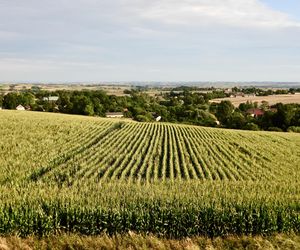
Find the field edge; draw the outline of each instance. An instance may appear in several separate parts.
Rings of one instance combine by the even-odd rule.
[[[177,239],[159,238],[152,235],[144,235],[131,232],[127,234],[119,234],[111,237],[107,235],[91,236],[85,236],[77,234],[62,234],[39,238],[34,236],[25,238],[21,238],[13,235],[0,237],[0,250],[15,249],[99,249],[176,249],[229,249],[300,249],[300,234],[277,234],[269,236],[232,236],[212,238],[200,237],[184,238],[179,240]]]

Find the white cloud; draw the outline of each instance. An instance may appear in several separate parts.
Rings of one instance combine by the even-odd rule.
[[[0,39],[3,40],[12,40],[16,39],[20,37],[20,34],[16,32],[12,32],[3,30],[0,30]]]
[[[139,2],[132,0],[125,0],[122,2],[127,2],[130,9],[135,9],[135,14],[146,20],[161,22],[168,24],[202,26],[213,24],[234,26],[241,27],[279,28],[292,27],[300,27],[300,23],[293,20],[285,13],[273,10],[257,0],[156,0]]]
[[[73,70],[93,70],[100,69],[105,70],[110,69],[114,69],[114,66],[110,65],[106,63],[94,62],[74,61],[62,60],[58,61],[50,58],[46,59],[40,59],[34,58],[30,59],[26,58],[13,58],[4,58],[0,59],[0,68],[1,68],[0,72],[11,71],[34,72],[51,70],[52,71]]]
[[[283,75],[288,79],[299,79],[298,67],[282,67],[282,71],[273,68],[280,64],[299,65],[300,24],[286,13],[274,10],[263,4],[261,0],[59,0],[55,1],[39,0],[0,0],[0,81],[4,79],[18,79],[22,80],[39,79],[66,79],[73,80],[104,79],[132,80],[136,79],[151,80],[165,79],[182,80],[206,80],[216,77],[221,80],[242,78],[250,80],[264,79],[265,75],[276,77]],[[257,69],[258,75],[254,74]]]
[[[13,0],[0,4],[0,15],[6,17],[8,13],[14,14],[6,18],[8,22],[14,25],[19,24],[18,20],[22,20],[21,25],[26,24],[31,25],[31,30],[35,30],[38,26],[37,20],[44,25],[48,25],[47,29],[52,29],[59,30],[74,25],[77,29],[81,28],[86,29],[97,29],[100,25],[104,30],[106,25],[108,30],[120,26],[127,28],[130,27],[139,27],[150,30],[153,24],[203,26],[220,25],[242,27],[276,28],[295,27],[300,27],[300,22],[294,20],[286,13],[274,10],[262,3],[262,0],[103,0],[99,1],[95,0],[70,0],[52,1],[30,0],[26,1],[20,0]]]

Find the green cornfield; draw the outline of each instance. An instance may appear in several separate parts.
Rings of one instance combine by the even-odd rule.
[[[292,133],[256,132],[220,129],[162,123],[138,123],[128,120],[76,116],[48,113],[1,110],[0,117],[0,235],[18,234],[22,236],[55,234],[61,232],[79,233],[87,235],[94,235],[105,233],[112,235],[132,231],[139,233],[178,238],[189,236],[260,235],[285,232],[300,233],[300,135]]]

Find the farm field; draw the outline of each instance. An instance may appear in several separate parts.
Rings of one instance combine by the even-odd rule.
[[[71,91],[78,91],[87,90],[91,91],[96,90],[103,90],[109,95],[124,96],[124,90],[129,89],[131,89],[131,85],[127,84],[112,84],[108,85],[104,84],[70,84],[19,84],[10,84],[6,83],[8,84],[0,84],[0,93],[6,93],[18,91],[30,90],[33,88],[31,87],[36,87],[42,90],[47,91],[58,91],[62,90]]]
[[[279,233],[300,233],[300,135],[291,133],[257,132],[239,131],[160,123],[140,123],[124,120],[21,111],[11,111],[1,110],[0,115],[0,235],[16,233],[22,236],[33,235],[47,235],[59,232],[78,233],[86,235],[111,234],[132,232],[177,238],[203,235],[201,236],[247,235]]]
[[[240,103],[245,103],[248,101],[253,103],[257,101],[259,105],[263,102],[261,101],[266,101],[271,105],[273,105],[277,103],[289,104],[290,103],[300,103],[300,93],[297,93],[293,95],[290,94],[286,95],[281,95],[261,96],[249,96],[245,95],[245,97],[237,96],[239,97],[220,98],[211,100],[211,102],[216,102],[218,103],[224,100],[229,100],[236,107],[238,107]]]

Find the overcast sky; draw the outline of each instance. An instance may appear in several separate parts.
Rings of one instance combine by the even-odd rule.
[[[0,0],[0,81],[86,82],[115,81],[300,81],[300,0],[294,0],[50,0]]]

